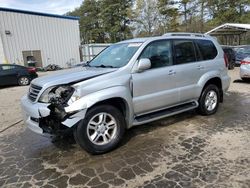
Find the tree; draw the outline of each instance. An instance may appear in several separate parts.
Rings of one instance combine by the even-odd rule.
[[[164,32],[168,31],[172,31],[175,32],[180,30],[179,26],[180,26],[179,16],[180,17],[178,10],[176,1],[170,0],[159,0],[158,3],[158,7],[159,11],[161,14],[164,21],[163,23],[162,21],[162,27],[164,28]]]
[[[184,21],[185,29],[187,32],[188,28],[188,15],[190,12],[190,8],[189,10],[188,6],[191,1],[189,0],[182,0],[178,3],[180,4],[180,8],[183,8],[183,11],[181,11],[184,16]]]
[[[135,28],[136,27],[135,31],[137,35],[142,36],[150,36],[155,35],[158,29],[160,22],[160,16],[157,5],[158,1],[156,0],[150,0],[146,1],[142,0],[137,0],[136,3],[136,7],[134,13],[134,18],[133,20],[136,24]]]
[[[80,7],[71,12],[67,13],[67,15],[78,16],[80,17],[80,29],[81,39],[83,43],[98,42],[115,42],[134,37],[161,35],[167,32],[185,31],[192,32],[204,32],[224,23],[230,22],[241,23],[250,23],[250,0],[167,0],[84,0]]]
[[[133,3],[132,0],[103,0],[99,2],[101,7],[100,14],[101,14],[102,26],[105,32],[105,35],[107,39],[107,42],[115,42],[126,39],[133,36],[132,35],[132,34],[129,26],[131,13],[131,8]]]
[[[72,12],[68,13],[68,15],[77,16],[81,17],[80,18],[80,34],[82,42],[83,43],[99,42],[103,42],[105,41],[103,28],[101,27],[100,12],[100,5],[98,1],[96,0],[84,0],[84,1],[81,6]]]
[[[207,6],[207,1],[203,0],[199,0],[198,3],[200,7],[200,25],[201,23],[200,28],[200,32],[203,33],[204,29],[204,23],[205,19],[204,21],[205,17],[204,19],[205,14],[205,10]]]
[[[210,13],[212,19],[209,21],[213,24],[211,25],[217,25],[228,22],[240,22],[242,15],[243,17],[249,12],[248,8],[250,3],[250,0],[229,0],[231,1],[223,0],[208,0],[207,6]]]

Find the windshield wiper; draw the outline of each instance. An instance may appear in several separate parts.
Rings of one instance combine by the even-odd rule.
[[[111,65],[106,65],[100,64],[102,65],[94,66],[92,67],[103,68],[118,68]]]

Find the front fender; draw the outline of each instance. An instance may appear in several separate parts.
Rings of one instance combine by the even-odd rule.
[[[133,110],[132,103],[132,99],[131,92],[124,86],[114,86],[116,87],[112,87],[101,90],[84,96],[67,107],[65,107],[65,111],[68,113],[85,110],[91,107],[97,103],[103,101],[114,98],[121,98],[126,101],[128,109],[127,115],[126,119],[128,126],[132,124]]]

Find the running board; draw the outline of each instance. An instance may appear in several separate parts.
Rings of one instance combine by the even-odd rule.
[[[198,106],[199,105],[197,101],[191,101],[193,102],[186,103],[176,106],[169,108],[154,112],[147,114],[146,114],[139,116],[136,117],[133,123],[133,126],[139,125],[151,122],[157,120],[167,117],[171,116],[184,112],[197,108]]]

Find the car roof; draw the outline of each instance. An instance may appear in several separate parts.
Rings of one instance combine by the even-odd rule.
[[[142,38],[138,38],[130,39],[119,42],[120,43],[143,43],[149,40],[152,40],[156,38],[157,37],[146,37]]]
[[[0,64],[0,66],[11,66],[22,67],[26,67],[21,65],[15,64]]]
[[[148,37],[138,38],[131,39],[118,42],[118,44],[125,43],[143,43],[148,41],[164,39],[197,39],[210,40],[213,38],[209,35],[197,33],[181,33],[175,32],[177,33],[167,33],[161,36]]]

